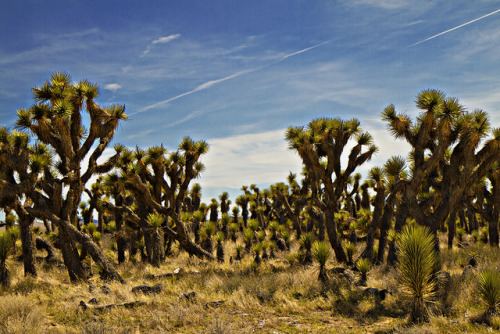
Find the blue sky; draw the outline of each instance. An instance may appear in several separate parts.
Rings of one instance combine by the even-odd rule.
[[[407,154],[407,145],[391,139],[380,119],[381,109],[393,102],[399,110],[415,116],[414,97],[421,89],[438,88],[459,99],[469,109],[482,108],[490,113],[493,125],[500,126],[500,1],[483,0],[469,1],[354,0],[336,1],[234,1],[128,1],[20,1],[0,1],[0,125],[12,127],[16,119],[15,110],[32,104],[30,88],[43,82],[56,70],[68,71],[75,81],[86,78],[101,85],[100,104],[124,103],[131,119],[122,124],[113,141],[131,147],[147,147],[161,144],[173,151],[183,136],[207,140],[212,147],[204,160],[207,169],[200,180],[205,201],[227,189],[234,198],[241,186],[255,183],[264,186],[285,180],[289,171],[300,172],[301,165],[298,156],[288,150],[283,131],[289,126],[304,125],[316,117],[358,118],[363,128],[373,134],[380,151],[364,172],[371,166],[381,164],[392,154]]]

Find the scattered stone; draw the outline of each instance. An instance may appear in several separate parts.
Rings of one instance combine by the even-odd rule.
[[[330,273],[335,274],[343,274],[345,272],[346,268],[340,267],[336,267],[334,268],[330,270],[329,269]]]
[[[193,301],[196,296],[196,293],[193,291],[186,293],[182,293],[179,297],[180,300]]]
[[[203,305],[204,308],[207,309],[211,307],[219,307],[225,302],[223,301],[214,301],[212,302],[208,302]]]
[[[276,245],[277,249],[281,251],[285,251],[287,247],[286,248],[286,244],[284,240],[285,239],[279,238],[276,241]]]
[[[110,293],[111,293],[111,289],[106,285],[102,285],[104,286],[101,286],[101,290],[100,292],[106,295]]]
[[[150,277],[155,278],[165,278],[174,277],[179,275],[184,272],[183,268],[181,267],[177,268],[173,271],[174,272],[169,273],[154,275],[154,274]]]
[[[474,255],[469,259],[469,263],[468,264],[473,267],[475,268],[477,265],[477,261]]]
[[[138,293],[140,292],[144,294],[158,294],[164,291],[164,289],[162,285],[160,284],[156,284],[158,285],[151,286],[143,285],[132,288],[132,292],[134,293]]]
[[[89,304],[95,305],[99,303],[98,302],[97,298],[93,297],[95,298],[93,298],[88,301],[88,305]]]
[[[475,272],[475,268],[469,265],[467,265],[464,269],[461,275],[461,279],[463,280],[467,280],[469,277],[473,276]]]
[[[363,290],[362,288],[362,293],[367,296],[369,296],[376,297],[374,298],[378,301],[384,301],[388,292],[388,290],[387,289],[369,288],[364,288]]]

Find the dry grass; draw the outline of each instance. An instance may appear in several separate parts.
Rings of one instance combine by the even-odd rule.
[[[318,282],[318,265],[304,266],[287,261],[287,253],[278,254],[278,258],[263,263],[254,270],[251,265],[253,258],[248,255],[238,264],[210,262],[192,258],[174,248],[175,255],[158,268],[140,263],[126,263],[117,267],[128,283],[102,282],[96,274],[89,282],[74,284],[69,283],[65,269],[40,265],[39,278],[23,278],[22,263],[9,261],[12,277],[12,285],[8,290],[0,291],[0,331],[7,333],[162,333],[168,332],[191,333],[375,333],[409,333],[486,332],[500,329],[500,318],[494,315],[489,326],[471,321],[484,312],[475,290],[475,270],[483,268],[498,268],[500,252],[480,244],[472,244],[467,248],[441,252],[443,268],[451,274],[450,284],[445,294],[432,305],[432,315],[430,324],[408,327],[406,301],[399,289],[398,273],[394,270],[385,266],[373,267],[368,273],[367,286],[389,290],[386,299],[378,304],[372,296],[365,295],[342,275],[329,273],[329,281],[325,283]],[[133,308],[116,308],[104,311],[84,310],[79,306],[80,300],[87,302],[95,297],[100,305],[142,300],[146,305]],[[165,291],[155,295],[134,294],[130,290],[137,285],[153,285],[161,283]],[[153,274],[170,272],[181,266],[184,273],[178,277],[157,279],[151,278]],[[465,269],[469,274],[462,274],[471,254],[475,254],[479,264],[477,269]],[[225,242],[226,257],[236,254],[234,242]],[[179,300],[179,294],[196,291],[194,301]],[[327,270],[337,266],[332,256],[327,264]],[[214,301],[224,301],[220,306],[205,306]],[[358,253],[363,249],[360,244]]]

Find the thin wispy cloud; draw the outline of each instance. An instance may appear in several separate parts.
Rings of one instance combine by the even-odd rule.
[[[164,105],[168,103],[186,96],[209,88],[215,85],[241,76],[246,74],[253,73],[259,71],[268,67],[279,63],[289,58],[306,52],[316,48],[320,46],[330,42],[331,41],[326,41],[307,48],[291,53],[285,55],[275,62],[254,68],[237,72],[228,76],[218,79],[209,81],[202,84],[191,90],[168,99],[149,105],[130,115],[142,113],[152,109],[154,109]]]
[[[168,43],[180,37],[182,35],[180,34],[171,34],[173,35],[165,36],[161,37],[153,41],[152,42],[143,52],[141,56],[142,57],[143,57],[150,53],[150,52],[155,44],[163,44]]]
[[[108,90],[115,91],[122,88],[122,86],[117,83],[110,83],[112,84],[108,84],[103,87]]]
[[[480,20],[500,12],[500,9],[499,9],[492,12],[475,19],[467,22],[458,26],[452,28],[437,34],[425,39],[415,43],[408,47],[412,47],[423,43],[453,31],[463,27]]]
[[[174,34],[172,35],[161,37],[153,41],[152,44],[167,43],[174,40],[175,39],[179,38],[182,35],[178,34]]]

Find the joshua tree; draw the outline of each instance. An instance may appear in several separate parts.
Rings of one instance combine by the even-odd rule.
[[[491,133],[491,138],[487,140],[481,145],[482,141],[488,136],[490,127],[487,113],[481,110],[476,110],[469,112],[459,103],[458,99],[446,97],[442,91],[436,90],[424,90],[417,95],[416,104],[422,112],[414,123],[405,114],[397,114],[393,105],[388,106],[382,113],[382,118],[387,124],[389,129],[394,136],[405,140],[412,146],[411,157],[411,174],[405,183],[404,200],[411,215],[420,224],[429,227],[434,236],[452,211],[456,209],[465,191],[486,175],[495,162],[500,161],[500,129],[494,129]]]
[[[406,174],[405,170],[406,164],[405,159],[400,156],[393,156],[384,164],[384,173],[388,182],[388,188],[389,194],[385,200],[382,217],[380,219],[380,233],[378,249],[377,263],[383,263],[384,259],[386,243],[387,243],[387,235],[390,228],[391,219],[394,217],[394,206],[401,204],[400,202],[404,189]],[[398,225],[398,232],[402,228]]]
[[[164,253],[163,249],[162,236],[162,231],[161,227],[165,219],[162,215],[156,213],[152,213],[148,215],[147,222],[150,228],[152,239],[152,264],[157,267],[159,267],[161,263]]]
[[[374,241],[375,233],[378,227],[380,220],[382,216],[383,209],[386,192],[385,179],[383,175],[383,170],[379,167],[375,167],[370,170],[369,175],[370,179],[374,185],[374,188],[376,192],[374,203],[374,209],[373,213],[372,220],[368,228],[367,237],[366,247],[361,257],[372,261],[373,257],[373,253]]]
[[[205,251],[190,240],[186,227],[181,218],[181,210],[188,192],[188,188],[191,181],[200,175],[205,166],[198,160],[208,151],[208,144],[203,141],[194,142],[191,138],[185,136],[176,151],[167,156],[165,150],[161,145],[150,149],[144,154],[138,149],[135,155],[135,161],[126,165],[121,165],[122,172],[125,179],[125,187],[133,194],[138,206],[150,213],[162,214],[165,218],[162,228],[163,232],[170,238],[179,241],[181,247],[192,255],[203,257],[213,258],[213,255]],[[126,206],[114,206],[108,203],[108,206],[125,213],[128,220],[140,226],[144,224],[142,219]],[[202,222],[206,212],[202,212]]]
[[[397,244],[398,252],[398,268],[401,274],[402,282],[408,295],[412,298],[410,317],[411,322],[427,322],[429,318],[428,310],[426,305],[435,294],[435,284],[432,279],[432,275],[437,265],[438,257],[434,249],[434,238],[427,227],[416,225],[415,226],[407,225],[398,236]]]
[[[222,243],[224,240],[224,234],[221,232],[217,232],[215,239],[216,239],[217,244],[216,253],[217,259],[219,263],[223,263],[224,261],[224,249]]]
[[[249,198],[247,194],[245,194],[237,197],[235,202],[238,206],[242,207],[241,208],[243,223],[242,227],[246,227],[247,226],[248,216],[248,208]]]
[[[219,197],[220,202],[220,206],[221,214],[226,214],[229,212],[230,208],[231,202],[228,198],[229,198],[229,194],[227,192],[223,192]]]
[[[27,109],[17,110],[18,119],[16,123],[17,128],[31,133],[39,142],[48,146],[56,157],[48,165],[38,164],[43,173],[43,177],[16,185],[10,190],[17,196],[25,196],[31,200],[33,206],[24,208],[33,217],[50,220],[57,226],[65,263],[72,281],[86,279],[87,274],[81,263],[76,247],[78,243],[101,265],[103,276],[124,281],[103,255],[100,249],[90,237],[76,228],[77,218],[77,207],[80,202],[85,183],[94,175],[110,171],[119,155],[115,155],[103,164],[97,164],[97,160],[109,144],[120,121],[127,118],[123,106],[116,105],[104,108],[96,104],[94,100],[98,95],[98,86],[85,80],[73,84],[68,74],[57,72],[41,86],[33,89],[35,104]],[[91,125],[87,131],[83,128],[82,113],[85,109],[88,113]],[[89,156],[88,168],[84,171],[80,168],[86,156]],[[3,181],[1,187],[5,190],[8,185]]]
[[[347,121],[336,119],[323,118],[311,121],[306,128],[302,127],[291,127],[287,129],[286,136],[290,148],[298,153],[307,169],[311,184],[312,198],[316,205],[326,214],[326,227],[331,245],[339,262],[347,261],[336,226],[335,214],[339,209],[339,202],[350,176],[356,168],[371,158],[378,149],[372,143],[372,136],[368,133],[361,133],[360,122],[355,119]],[[341,156],[350,139],[355,139],[356,143],[349,154],[346,169],[341,169]],[[366,146],[367,150],[363,151]]]

